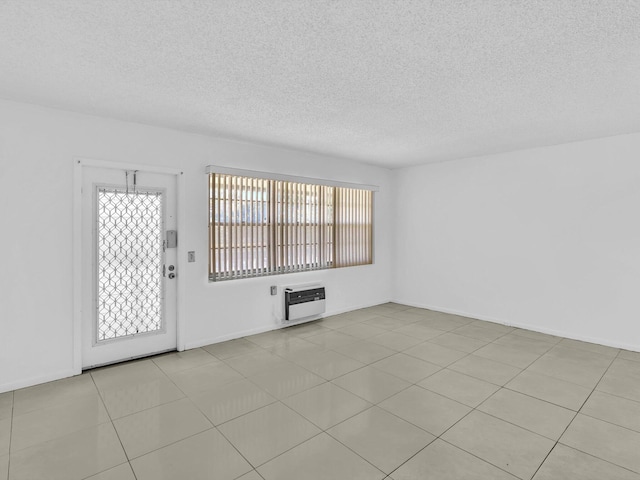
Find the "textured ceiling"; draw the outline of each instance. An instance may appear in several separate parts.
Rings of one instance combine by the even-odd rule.
[[[0,97],[224,137],[268,143],[338,156],[393,168],[401,166],[640,131],[640,3],[632,0],[341,0],[1,0],[0,5]]]

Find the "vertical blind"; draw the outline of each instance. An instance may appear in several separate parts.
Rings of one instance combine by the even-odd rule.
[[[210,199],[209,244],[209,278],[215,281],[312,270],[371,264],[373,260],[372,229],[373,192],[365,190],[216,173],[211,173],[209,177]]]

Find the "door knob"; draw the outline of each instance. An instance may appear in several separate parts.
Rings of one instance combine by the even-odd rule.
[[[176,275],[176,274],[172,272],[173,273],[169,273],[168,277],[170,278],[168,279],[174,279]]]

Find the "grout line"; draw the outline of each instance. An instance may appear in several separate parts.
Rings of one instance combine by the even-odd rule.
[[[242,457],[255,471],[257,468],[266,464],[279,457],[289,451],[319,435],[325,432],[303,416],[279,400],[278,401],[268,405],[264,406],[258,409],[254,410],[254,412],[273,405],[276,403],[280,403],[285,408],[291,411],[295,414],[298,415],[306,421],[315,427],[318,428],[319,432],[306,439],[299,443],[298,443],[277,455],[271,458],[260,464],[255,465],[247,458],[245,456],[227,436],[220,430],[215,427],[218,431],[225,439]]]
[[[132,466],[127,452],[121,440],[120,435],[114,425],[113,420],[104,400],[102,393],[99,388],[98,388],[92,373],[88,371],[88,375],[89,375],[98,395],[103,407],[107,413],[111,426],[117,437],[128,464],[130,469],[133,474],[135,479],[138,480],[134,470]],[[97,472],[92,475],[98,474],[103,472]]]
[[[616,357],[613,357],[609,365],[596,384],[592,389],[591,392],[583,402],[579,408],[576,412],[572,419],[567,425],[560,436],[559,436],[550,452],[547,455],[543,461],[536,470],[534,477],[540,469],[551,453],[557,446],[564,435],[569,429],[572,424],[575,420],[580,412],[591,396],[608,371]],[[604,460],[603,458],[599,460]]]
[[[503,389],[523,395],[572,412],[573,416],[571,420],[567,425],[537,468],[534,476],[546,461],[558,444],[563,436],[580,413],[617,359],[628,360],[620,357],[622,350],[619,348],[617,353],[613,358],[587,349],[577,348],[571,345],[564,345],[564,347],[579,351],[585,354],[594,355],[605,358],[610,358],[609,364],[600,378],[589,394],[576,411],[533,396],[525,393],[510,389],[506,385],[531,367],[537,361],[546,355],[556,347],[562,344],[562,338],[554,344],[543,340],[521,336],[525,339],[533,342],[544,343],[550,347],[542,354],[537,354],[537,358],[531,362],[525,367],[516,367],[521,371],[513,377],[513,378],[501,385],[495,384],[462,372],[458,372],[449,368],[452,365],[472,355],[479,350],[489,345],[495,345],[509,348],[509,345],[503,345],[496,342],[518,330],[524,330],[517,328],[512,328],[496,338],[490,341],[469,336],[462,333],[458,333],[457,330],[466,326],[473,325],[477,320],[471,319],[468,323],[456,326],[452,330],[448,330],[428,339],[420,339],[420,342],[410,347],[398,351],[382,345],[379,346],[390,350],[389,354],[373,361],[363,362],[362,366],[331,379],[327,379],[280,353],[271,352],[270,349],[274,347],[278,347],[278,341],[275,345],[264,346],[251,341],[247,338],[250,342],[260,349],[260,350],[227,358],[228,359],[220,359],[210,352],[203,350],[222,364],[231,369],[239,374],[241,378],[219,384],[224,385],[243,379],[250,382],[262,391],[274,399],[274,401],[226,421],[216,426],[194,402],[191,395],[188,394],[175,383],[172,377],[159,367],[152,357],[149,357],[151,361],[162,373],[163,377],[169,380],[184,396],[181,398],[143,409],[143,411],[173,403],[187,398],[192,406],[205,417],[211,427],[204,430],[180,439],[146,453],[143,456],[213,429],[223,436],[246,462],[253,467],[253,471],[257,472],[257,468],[246,459],[238,449],[218,428],[220,426],[254,412],[272,405],[279,403],[291,411],[319,429],[320,432],[297,444],[263,463],[259,466],[266,464],[297,447],[324,433],[336,441],[381,472],[386,476],[390,475],[421,452],[438,439],[484,462],[510,474],[515,475],[490,462],[447,441],[442,438],[445,434],[468,416],[477,411],[489,416],[547,439],[554,440],[519,425],[478,409]],[[339,440],[328,433],[328,430],[350,420],[356,416],[373,408],[377,407],[399,419],[433,436],[435,438],[388,474],[384,472]],[[420,388],[453,401],[470,409],[467,413],[450,426],[437,437],[427,430],[379,406],[383,402],[405,391],[414,386]],[[244,356],[248,356],[259,352],[265,352],[278,357],[284,361],[305,371],[317,376],[323,380],[321,383],[304,388],[300,391],[282,398],[277,398],[272,395],[260,385],[256,383],[243,373],[227,363],[227,361]],[[316,425],[305,416],[286,404],[283,400],[321,386],[327,383],[331,383],[330,384],[362,399],[368,403],[368,407],[363,410],[356,413],[325,429]],[[447,370],[498,388],[498,389],[475,406],[466,405],[456,399],[450,398],[440,393],[421,386],[419,383],[444,370]],[[391,395],[375,403],[368,400],[334,383],[334,381],[340,378],[368,367],[371,367],[378,371],[402,380],[409,384]],[[394,316],[411,308],[411,307],[405,309],[376,313],[374,317],[368,317],[363,320],[357,319],[350,319],[351,321],[344,325],[337,328],[326,327],[332,331],[320,331],[307,336],[302,336],[291,333],[284,330],[275,330],[267,333],[274,334],[275,336],[300,340],[319,347],[325,352],[334,352],[352,360],[362,362],[346,355],[334,349],[339,347],[329,348],[325,346],[316,344],[308,339],[316,335],[329,334],[333,332],[348,335],[347,333],[341,332],[341,329],[359,325],[370,326],[375,326],[368,323],[372,318],[381,317],[395,319],[402,324],[393,328],[382,328],[383,331],[378,334],[371,337],[361,338],[351,335],[354,339],[354,343],[364,343],[372,345],[379,345],[369,340],[377,336],[392,333],[403,334],[396,331],[411,325],[418,325],[428,318],[417,315],[418,318],[414,321],[404,321],[408,319],[400,319]],[[421,361],[425,361],[438,367],[438,370],[415,382],[409,381],[394,374],[378,368],[373,365],[376,363],[395,355],[406,355]],[[446,366],[439,365],[407,353],[406,351],[416,346],[430,344],[456,351],[456,352],[465,353],[465,355]],[[486,343],[470,352],[464,351],[431,341],[448,334],[460,335],[469,339],[481,341]],[[134,476],[136,475],[131,465],[131,461],[125,449],[117,429],[115,429],[114,420],[106,406],[102,392],[98,388],[92,373],[88,372],[100,399],[108,415],[109,420],[118,437],[119,442]],[[12,391],[12,396],[11,419],[9,437],[9,452],[11,452],[11,445],[13,433],[13,421],[15,406],[15,391]],[[532,372],[534,373],[588,389],[589,387],[571,382],[538,372]],[[583,413],[581,414],[627,430],[638,433],[634,430]],[[590,454],[586,452],[581,452],[585,454],[620,468],[630,471],[629,469]],[[202,365],[196,365],[174,373],[178,373],[201,367],[210,364],[206,363]],[[485,359],[504,365],[514,366],[513,365],[497,360],[490,358]],[[603,392],[604,393],[612,396],[630,401],[634,400]],[[264,372],[259,372],[252,375],[252,378]],[[483,328],[482,324],[478,323],[476,327]],[[10,462],[11,456],[9,453],[9,470],[11,466]],[[122,418],[141,412],[135,412]],[[568,445],[567,448],[573,448]],[[577,451],[582,451],[576,448]],[[199,393],[205,393],[205,391]]]
[[[10,414],[9,443],[7,455],[8,460],[7,465],[7,478],[8,480],[10,475],[11,469],[11,460],[13,431],[13,427],[15,404],[15,391],[11,391],[11,407]]]
[[[577,413],[578,411],[568,407],[550,401],[542,398],[536,397],[534,395],[517,390],[514,389],[505,385],[501,388],[533,399],[534,399],[562,409]],[[553,378],[552,376],[548,378]],[[571,382],[566,382],[569,383]]]
[[[596,390],[598,386],[609,371],[614,362],[617,357],[613,357],[609,363],[609,364],[592,389],[591,393],[589,394],[578,410],[578,414],[579,413],[591,397]]]
[[[558,442],[559,445],[566,448],[577,451],[585,455],[618,468],[632,473],[637,476],[640,472],[640,471],[636,471],[612,462],[608,460],[598,457],[588,452],[586,452],[578,448],[571,446]]]

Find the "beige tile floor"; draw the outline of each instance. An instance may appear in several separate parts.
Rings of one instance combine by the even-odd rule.
[[[179,353],[169,354],[96,370],[75,377],[0,395],[0,480],[140,480],[185,479],[300,480],[523,479],[640,480],[640,354],[396,304],[387,304],[326,318],[319,321]]]

